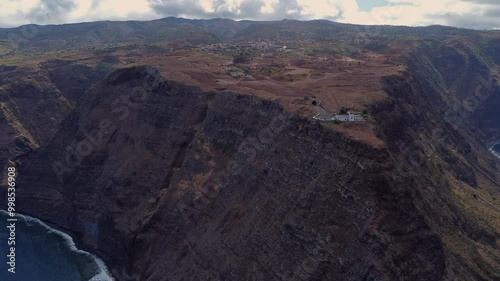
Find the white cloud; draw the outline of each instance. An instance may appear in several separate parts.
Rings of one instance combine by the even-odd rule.
[[[21,16],[25,11],[35,8],[39,2],[38,0],[2,0],[0,3],[0,26],[5,27],[10,27],[28,23],[25,18]]]
[[[102,20],[154,19],[166,16],[180,16],[198,18],[226,17],[235,19],[274,20],[289,18],[309,20],[314,19],[329,19],[348,23],[371,24],[410,25],[414,26],[436,24],[475,28],[498,28],[500,24],[500,1],[494,0],[389,0],[390,6],[377,7],[368,12],[361,11],[356,0],[134,0],[130,1],[116,0],[0,0],[0,26],[7,27],[30,23],[63,23]]]
[[[261,8],[261,13],[270,14],[272,14],[275,10],[274,11],[274,6],[277,4],[278,0],[267,0],[269,1],[265,1],[263,6]]]
[[[152,12],[149,6],[147,0],[135,0],[131,1],[115,0],[106,0],[102,1],[99,1],[96,11],[89,11],[90,16],[93,13],[98,13],[102,18],[102,15],[111,15],[116,18],[123,19],[128,19],[129,16],[133,14],[147,14]]]
[[[359,6],[355,0],[344,0],[342,1],[336,0],[314,1],[302,0],[297,1],[301,7],[303,7],[304,18],[307,19],[315,18],[316,19],[321,19],[338,18],[340,14],[344,13],[344,16],[348,15],[359,10]]]

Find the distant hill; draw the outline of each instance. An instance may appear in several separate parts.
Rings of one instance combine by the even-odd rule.
[[[440,38],[448,36],[477,36],[480,32],[470,30],[441,26],[417,27],[391,26],[366,26],[338,23],[325,20],[303,21],[289,20],[265,22],[249,21],[236,21],[227,19],[194,20],[172,17],[149,21],[106,21],[58,25],[27,25],[15,28],[0,29],[0,45],[9,45],[18,51],[41,51],[45,52],[84,47],[96,47],[112,44],[149,44],[165,42],[173,40],[183,40],[191,44],[221,42],[235,40],[268,39],[293,40],[351,40],[361,36],[367,37],[390,36],[413,36],[431,38]]]
[[[261,22],[220,19],[192,20],[171,17],[152,21],[103,22],[41,26],[30,25],[0,31],[0,167],[18,167],[16,209],[71,232],[77,246],[101,257],[117,280],[276,280],[299,281],[361,280],[450,281],[500,281],[500,160],[488,149],[500,140],[500,33],[439,26],[419,27],[351,25],[322,20]],[[350,109],[363,113],[366,122],[318,122],[314,120],[318,102],[327,113]],[[9,190],[3,172],[0,176],[0,208],[6,207]]]

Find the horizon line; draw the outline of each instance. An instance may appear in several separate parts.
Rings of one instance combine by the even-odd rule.
[[[303,22],[304,23],[318,21],[323,21],[343,25],[366,26],[396,27],[417,28],[440,27],[474,31],[495,32],[500,31],[500,28],[484,29],[473,29],[469,28],[437,24],[425,25],[418,25],[414,26],[408,25],[376,24],[367,24],[349,23],[339,22],[327,19],[320,19],[322,18],[308,20],[294,19],[288,19],[286,18],[278,20],[257,20],[243,19],[239,20],[228,18],[188,18],[171,16],[145,20],[137,19],[126,20],[120,19],[115,20],[111,19],[107,20],[85,21],[79,22],[57,23],[42,24],[30,23],[12,27],[0,27],[0,30],[15,29],[27,26],[38,26],[42,27],[47,26],[62,26],[71,25],[86,24],[108,22],[148,22],[159,21],[167,19],[175,19],[193,21],[226,20],[236,22],[272,23],[287,21]]]

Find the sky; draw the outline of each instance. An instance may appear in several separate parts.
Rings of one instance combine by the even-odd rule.
[[[345,23],[419,26],[436,24],[477,29],[500,29],[500,0],[0,0],[0,27],[12,27],[28,24],[57,24],[94,21],[101,20],[150,20],[170,16],[189,18],[228,18],[236,20],[270,20],[297,19],[301,20],[324,19]]]

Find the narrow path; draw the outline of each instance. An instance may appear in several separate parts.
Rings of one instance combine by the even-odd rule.
[[[335,115],[334,113],[330,113],[328,112],[320,106],[320,102],[318,99],[318,104],[316,105],[313,104],[313,107],[317,110],[318,114],[319,115],[314,116],[313,118],[317,120],[328,121],[332,121]]]

